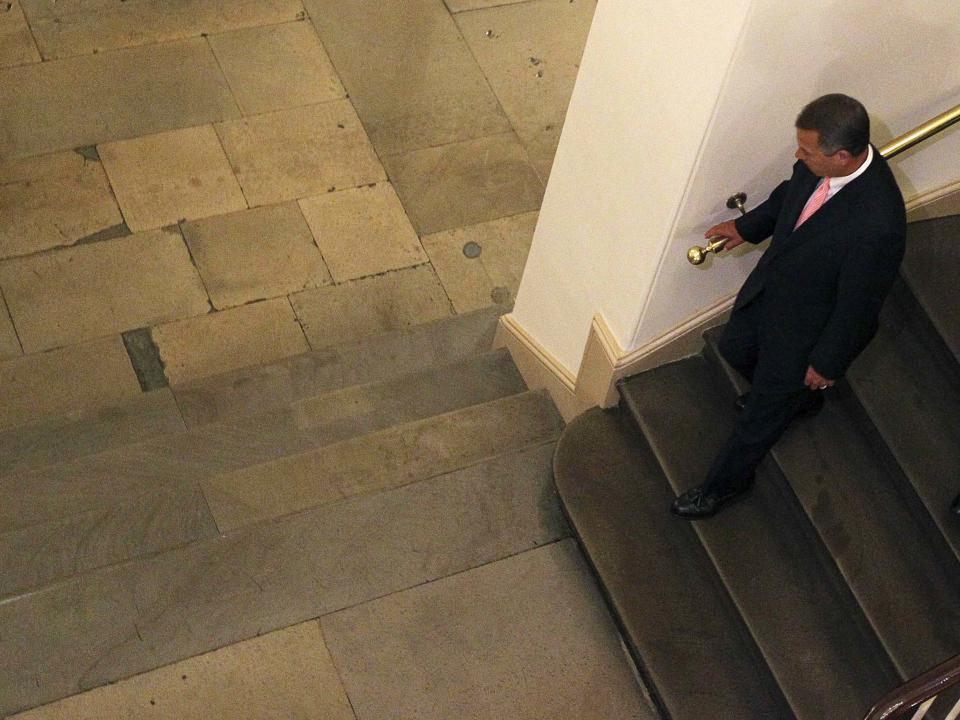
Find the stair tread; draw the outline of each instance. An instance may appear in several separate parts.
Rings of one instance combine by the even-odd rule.
[[[620,410],[603,411],[595,408],[574,419],[561,435],[554,462],[556,484],[566,512],[634,652],[660,702],[672,720],[699,720],[708,706],[712,716],[744,720],[794,717],[692,528],[665,512],[674,495],[657,461],[629,418]]]
[[[950,269],[955,266],[957,239],[960,235],[960,216],[950,216],[908,224],[906,251],[902,271],[924,310],[955,357],[960,359],[960,308],[958,304],[954,274]]]
[[[960,491],[960,424],[957,419],[957,409],[960,405],[960,367],[921,310],[907,286],[901,282],[896,285],[883,310],[878,334],[850,370],[848,377],[851,386],[956,556],[960,559],[960,525],[948,506]]]
[[[0,717],[286,626],[550,543],[569,535],[551,482],[552,441],[445,475],[387,492],[358,497],[253,526],[149,557],[92,572],[0,604]]]
[[[172,388],[187,426],[194,426],[261,409],[287,404],[303,397],[316,395],[348,386],[375,381],[472,356],[487,351],[491,346],[499,316],[507,308],[494,306],[488,308],[368,338],[351,343],[323,348],[268,364],[245,368],[176,385]]]
[[[828,717],[859,717],[879,696],[899,683],[899,676],[826,553],[789,486],[771,462],[762,464],[753,490],[744,501],[723,511],[718,517],[692,523],[798,719],[803,720]],[[731,396],[718,391],[715,370],[700,356],[660,367],[632,378],[622,385],[625,397],[676,493],[701,482],[735,419]]]
[[[142,394],[120,404],[47,419],[32,425],[24,425],[0,432],[0,476],[33,470],[114,447],[140,442],[155,436],[179,431],[185,428],[172,393],[167,388]]]
[[[894,462],[870,435],[873,426],[846,385],[840,382],[818,416],[797,421],[771,451],[772,457],[782,471],[851,590],[904,679],[912,678],[955,654],[960,645],[960,566],[944,546],[941,538]],[[722,365],[732,387],[745,391],[746,385],[727,364]],[[706,333],[711,354],[715,355],[719,329]]]
[[[18,582],[25,576],[43,584],[59,579],[67,569],[76,572],[138,556],[167,538],[167,547],[178,544],[192,514],[181,518],[185,500],[204,490],[200,502],[206,518],[211,516],[216,525],[203,525],[196,532],[200,536],[223,531],[362,494],[370,494],[438,475],[540,442],[557,439],[563,422],[546,393],[526,392],[333,443],[281,459],[222,473],[202,472],[208,469],[183,461],[173,453],[124,455],[122,451],[95,463],[86,461],[36,474],[25,483],[12,487],[0,485],[5,500],[0,515],[8,529],[0,535],[0,565],[24,568],[0,577],[0,597],[25,588]],[[79,537],[72,532],[77,527],[87,527],[87,533]]]

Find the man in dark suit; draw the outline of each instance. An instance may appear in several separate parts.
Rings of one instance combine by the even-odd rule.
[[[815,413],[823,404],[823,392],[838,380],[876,332],[880,308],[896,276],[904,253],[906,227],[904,202],[891,171],[881,156],[869,143],[869,118],[861,103],[845,95],[830,94],[813,101],[802,110],[796,121],[798,147],[792,177],[778,186],[766,201],[740,218],[711,227],[705,235],[728,237],[725,251],[746,242],[758,243],[773,235],[770,244],[740,290],[720,343],[720,352],[733,367],[751,382],[751,392],[739,400],[740,413],[733,433],[710,468],[705,483],[681,494],[672,504],[672,513],[690,519],[707,517],[750,489],[756,467],[796,415]]]

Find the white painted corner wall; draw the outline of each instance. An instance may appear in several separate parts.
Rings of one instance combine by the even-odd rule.
[[[860,0],[808,0],[804,5],[773,0],[690,1],[679,3],[599,0],[512,319],[574,377],[578,372],[594,314],[600,314],[627,353],[648,345],[734,294],[759,256],[753,248],[694,267],[684,257],[709,225],[734,215],[724,204],[726,197],[739,189],[748,193],[748,208],[761,201],[777,182],[789,176],[794,147],[793,119],[806,101],[828,92],[845,92],[862,100],[871,113],[874,142],[878,145],[960,102],[960,64],[955,46],[960,29],[960,4],[936,0],[888,5]],[[960,179],[960,126],[894,160],[894,168],[908,201]]]

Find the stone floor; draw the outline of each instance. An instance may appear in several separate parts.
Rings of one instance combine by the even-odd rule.
[[[596,0],[102,0],[11,0],[0,5],[0,431],[7,440],[47,422],[46,438],[63,418],[135,401],[148,392],[512,300],[518,286]],[[426,583],[315,614],[313,618],[16,715],[23,718],[613,718],[651,717],[649,707],[621,654],[616,633],[573,541],[555,537],[541,547],[447,574],[434,572]]]

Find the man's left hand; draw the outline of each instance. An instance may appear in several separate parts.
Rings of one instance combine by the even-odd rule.
[[[819,374],[812,366],[808,366],[805,377],[805,385],[811,390],[824,390],[829,387],[831,387],[835,384],[835,380],[828,379]]]

